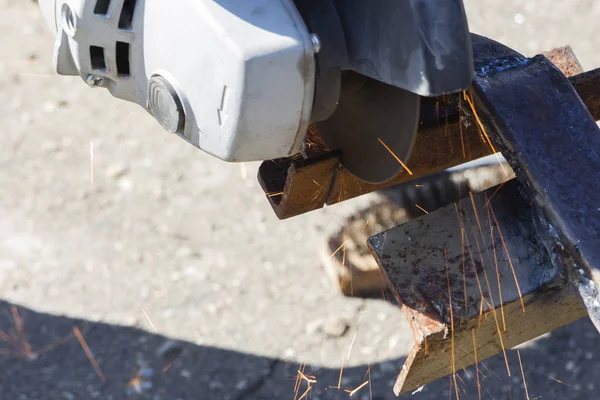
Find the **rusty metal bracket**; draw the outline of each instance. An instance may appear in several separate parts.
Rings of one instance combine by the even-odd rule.
[[[527,192],[532,202],[539,210],[539,233],[552,257],[553,263],[564,268],[580,294],[596,327],[600,330],[600,194],[597,189],[600,185],[600,129],[573,86],[556,67],[543,56],[527,59],[518,56],[511,56],[507,64],[498,69],[499,62],[505,63],[507,59],[494,59],[482,60],[474,79],[474,90],[478,107],[482,114],[483,121],[490,129],[492,136],[515,171],[517,178],[527,186]],[[504,47],[487,39],[483,40],[487,46]]]
[[[318,151],[311,154],[301,161],[296,157],[264,162],[261,166],[258,178],[278,217],[284,219],[318,209],[326,205],[332,205],[368,193],[400,184],[491,154],[492,149],[482,136],[473,115],[464,112],[464,103],[459,94],[424,100],[421,110],[421,121],[414,148],[407,165],[412,175],[405,170],[389,181],[381,184],[370,184],[357,179],[332,160],[338,155],[318,146]],[[595,119],[600,119],[600,68],[596,70],[573,76],[569,80]],[[571,52],[563,51],[553,55],[555,62],[565,64],[565,72],[569,73],[577,70],[578,63]],[[476,66],[490,58],[489,49],[475,46]],[[320,185],[315,185],[314,181],[318,181]]]
[[[389,279],[399,301],[403,305],[415,334],[415,345],[400,375],[395,391],[400,394],[490,356],[519,344],[588,314],[600,330],[600,193],[596,189],[600,184],[600,131],[593,115],[599,82],[584,73],[569,81],[545,56],[527,58],[496,42],[474,35],[473,42],[477,58],[472,95],[463,94],[470,107],[462,110],[474,119],[491,147],[495,145],[509,162],[518,178],[497,190],[470,196],[470,201],[463,201],[373,237],[370,241],[371,250]],[[507,360],[507,374],[511,375]]]
[[[427,383],[455,372],[585,316],[585,309],[565,277],[565,270],[554,265],[539,236],[534,221],[534,210],[524,195],[521,184],[513,179],[497,191],[493,188],[377,235],[369,239],[370,250],[387,277],[395,295],[402,307],[414,333],[415,341],[393,390],[398,395],[414,390]],[[507,375],[519,372],[507,370]]]

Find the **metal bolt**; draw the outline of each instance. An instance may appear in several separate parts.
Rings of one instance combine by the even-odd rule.
[[[77,17],[69,6],[66,2],[62,7],[61,12],[61,27],[68,36],[72,37],[76,36],[78,25]]]
[[[314,33],[313,32],[310,36],[313,47],[313,52],[316,54],[320,52],[321,48],[321,41],[318,35]]]
[[[86,80],[86,82],[89,86],[93,88],[100,87],[104,86],[105,79],[103,77],[91,74],[89,74]]]

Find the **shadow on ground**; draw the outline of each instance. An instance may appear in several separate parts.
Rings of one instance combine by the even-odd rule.
[[[293,399],[297,363],[183,342],[176,342],[160,335],[134,328],[98,323],[41,313],[2,302],[0,306],[0,330],[11,337],[2,336],[0,350],[0,398],[7,399]],[[556,331],[551,335],[521,350],[528,389],[529,398],[560,399],[594,399],[600,339],[589,320],[585,319]],[[503,399],[526,398],[516,352],[508,351],[512,375],[508,379],[503,357],[499,355],[479,365],[482,398]],[[388,360],[383,363],[372,365],[370,371],[372,386],[366,385],[351,397],[359,399],[393,399],[391,385],[403,360]],[[305,372],[317,380],[306,399],[346,399],[350,393],[329,386],[337,386],[340,370],[307,366]],[[471,368],[458,374],[460,399],[478,399],[475,370]],[[441,379],[408,398],[423,399],[450,398],[449,379]],[[343,369],[343,382],[364,382],[368,365]],[[79,328],[98,364],[98,373],[74,333],[74,327]],[[307,388],[304,383],[297,394],[298,399]],[[19,320],[22,320],[24,335],[19,335]],[[27,342],[31,345],[33,355],[27,355]]]

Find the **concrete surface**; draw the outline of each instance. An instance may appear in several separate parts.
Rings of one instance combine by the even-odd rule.
[[[336,389],[343,360],[342,388],[352,389],[364,382],[370,365],[372,399],[393,399],[391,387],[413,337],[397,306],[381,299],[350,299],[335,295],[321,270],[318,253],[326,232],[334,228],[346,213],[369,199],[363,199],[281,222],[274,217],[255,180],[257,164],[236,165],[220,162],[167,134],[138,107],[115,100],[102,90],[90,90],[80,79],[55,76],[51,66],[52,40],[33,1],[0,0],[0,297],[0,329],[6,333],[15,327],[9,304],[16,304],[33,350],[44,350],[37,357],[19,355],[9,343],[0,344],[0,399],[269,399],[294,398],[294,378],[300,362],[317,378],[311,399],[347,398],[349,393]],[[586,69],[600,64],[600,57],[595,51],[600,5],[588,0],[562,1],[466,0],[472,30],[498,39],[527,54],[570,43]],[[530,398],[594,399],[599,339],[589,321],[581,321],[526,346],[522,351]],[[502,359],[494,358],[481,367],[484,398],[525,398],[520,374],[507,378]],[[107,381],[103,385],[78,341],[70,335],[74,326],[79,326]],[[447,379],[426,386],[414,399],[448,398],[450,393]],[[461,372],[461,399],[478,398],[473,371]],[[180,343],[169,353],[182,353],[164,373],[171,357],[155,353],[172,339]],[[127,383],[141,370],[146,377],[139,387]],[[369,399],[368,385],[352,398]],[[517,354],[508,352],[513,363]]]

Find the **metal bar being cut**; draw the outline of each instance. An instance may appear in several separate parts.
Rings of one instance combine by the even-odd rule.
[[[564,269],[580,295],[596,328],[600,330],[600,199],[600,128],[569,80],[542,55],[528,59],[488,39],[474,37],[474,46],[489,49],[487,58],[482,57],[476,65],[474,84],[477,108],[486,129],[515,171],[518,180],[524,183],[524,193],[540,212],[538,232],[548,253],[552,255],[554,263]]]
[[[339,165],[339,154],[319,148],[322,152],[313,152],[304,159],[294,157],[263,162],[259,171],[258,178],[278,218],[285,219],[353,198],[371,192],[393,186],[453,167],[460,164],[492,154],[493,150],[482,136],[477,123],[472,116],[461,111],[465,104],[458,94],[432,99],[423,105],[421,111],[421,122],[415,145],[407,164],[410,172],[403,170],[394,178],[384,183],[372,184],[357,179]],[[600,119],[600,68],[592,71],[573,76],[569,80],[595,119]],[[565,65],[565,72],[574,72],[577,62],[568,51],[554,57],[555,62]],[[491,55],[481,49],[475,48],[475,60],[479,65]]]
[[[554,265],[538,235],[534,210],[522,193],[523,189],[516,180],[507,183],[499,190],[493,188],[377,235],[369,239],[370,250],[387,277],[397,299],[402,306],[413,331],[415,343],[401,371],[394,390],[397,395],[413,391],[425,384],[460,370],[559,327],[586,316],[586,311],[574,290],[564,277],[564,270]],[[509,371],[507,362],[507,376],[519,371]]]

